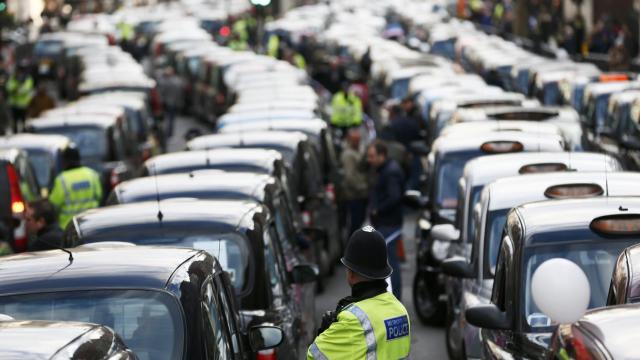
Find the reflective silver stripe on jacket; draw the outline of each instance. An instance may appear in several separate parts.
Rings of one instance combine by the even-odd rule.
[[[377,356],[376,352],[377,348],[376,340],[372,325],[365,312],[355,304],[353,304],[344,310],[351,312],[359,321],[364,331],[365,339],[367,347],[366,360],[376,360]]]
[[[322,353],[314,341],[310,347],[310,351],[312,355],[315,360],[328,360],[328,358]]]

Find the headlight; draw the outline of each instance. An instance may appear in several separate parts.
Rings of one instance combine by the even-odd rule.
[[[450,247],[450,242],[437,240],[433,240],[431,247],[431,252],[434,258],[438,261],[442,261],[446,259],[448,255],[449,245]]]

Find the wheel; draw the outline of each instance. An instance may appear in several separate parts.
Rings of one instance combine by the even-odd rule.
[[[455,320],[453,317],[452,311],[447,307],[445,326],[445,331],[447,352],[450,359],[455,360],[460,360],[464,359],[463,355],[464,349],[462,344],[456,344],[455,341],[456,341],[453,335],[453,325]]]
[[[439,301],[437,292],[433,287],[437,286],[436,281],[438,280],[419,271],[414,278],[413,289],[413,298],[416,311],[422,323],[427,325],[438,326],[442,325],[444,321],[446,309]]]

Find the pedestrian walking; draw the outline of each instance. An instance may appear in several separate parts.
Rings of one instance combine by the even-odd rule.
[[[7,95],[12,117],[13,124],[12,128],[14,134],[18,132],[20,127],[23,131],[27,109],[33,97],[34,82],[33,79],[29,73],[29,67],[27,63],[21,62],[18,66],[15,73],[10,76],[6,86]]]
[[[182,96],[181,92],[182,88],[182,81],[176,74],[172,67],[166,67],[162,73],[158,82],[158,87],[165,111],[165,134],[168,139],[173,136],[174,125],[177,112],[182,108]]]
[[[46,111],[55,108],[56,105],[54,99],[50,96],[44,83],[40,83],[37,88],[37,92],[30,102],[27,111],[27,118],[36,118]]]
[[[62,157],[63,167],[64,171],[56,177],[53,187],[49,196],[49,200],[52,204],[57,212],[59,225],[64,229],[69,222],[76,214],[89,209],[96,208],[100,205],[103,196],[103,192],[100,175],[93,170],[87,167],[81,166],[79,152],[75,147],[69,146],[63,152]]]
[[[404,191],[405,177],[400,165],[394,160],[389,157],[387,147],[383,141],[376,140],[367,147],[367,160],[369,164],[376,172],[376,180],[370,189],[369,202],[369,215],[371,224],[381,232],[387,242],[389,261],[394,271],[391,277],[392,289],[395,296],[401,301],[402,290],[401,271],[397,253],[398,240],[401,235],[403,219],[403,207],[402,200]]]
[[[26,230],[31,240],[29,246],[29,251],[35,251],[55,249],[62,247],[62,241],[63,233],[58,224],[55,210],[52,204],[46,198],[28,203],[25,216]]]
[[[353,233],[348,242],[342,262],[347,269],[347,281],[351,288],[351,295],[339,300],[335,311],[328,312],[324,315],[319,333],[309,348],[307,354],[307,359],[348,359],[353,360],[376,359],[406,359],[409,355],[411,346],[410,327],[410,320],[406,309],[400,301],[387,291],[386,279],[394,272],[388,262],[387,249],[383,235],[369,225]]]
[[[340,128],[347,128],[361,125],[363,120],[362,109],[362,103],[359,97],[350,90],[350,84],[344,81],[341,85],[341,89],[333,96],[331,104],[332,108],[331,121],[331,125]]]
[[[361,133],[359,128],[352,128],[347,133],[343,150],[340,156],[341,164],[344,170],[343,184],[343,192],[348,211],[350,228],[349,234],[351,234],[361,227],[366,218],[366,214],[368,198],[368,181],[367,172],[364,166],[365,164],[364,157],[360,149],[361,137]]]

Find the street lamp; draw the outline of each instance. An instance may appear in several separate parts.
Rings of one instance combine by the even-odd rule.
[[[259,52],[263,52],[262,44],[264,33],[265,11],[266,7],[270,6],[272,2],[271,0],[250,0],[250,2],[254,7],[256,11],[257,19],[257,36],[258,42],[257,40],[258,48]]]

